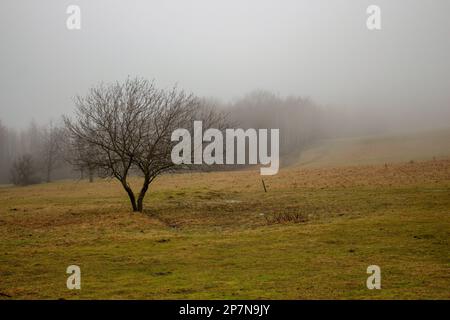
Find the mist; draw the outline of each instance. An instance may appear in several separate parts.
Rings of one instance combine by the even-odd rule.
[[[210,1],[204,0],[182,1],[112,1],[108,0],[74,1],[46,0],[37,2],[2,0],[0,15],[1,36],[0,83],[0,101],[1,161],[0,180],[6,183],[15,158],[28,154],[33,154],[43,180],[51,181],[49,171],[57,178],[67,176],[71,171],[62,159],[52,161],[50,171],[48,157],[52,138],[51,129],[55,124],[59,131],[61,116],[73,114],[75,96],[86,94],[92,87],[101,83],[122,82],[130,76],[153,80],[158,87],[164,89],[176,86],[203,98],[211,104],[230,113],[233,123],[244,128],[280,128],[281,154],[294,159],[319,139],[385,134],[450,127],[450,42],[449,1],[434,1],[432,6],[424,1],[376,1],[381,10],[381,30],[369,30],[366,25],[368,7],[373,1],[350,0],[346,1]],[[81,30],[69,30],[66,25],[69,15],[65,10],[74,3],[81,9]]]
[[[337,305],[328,300],[430,300],[449,299],[450,163],[450,0],[0,0],[0,300],[149,299],[153,303],[144,306],[146,314],[160,312],[168,317],[249,318],[282,318],[311,306],[316,313]],[[315,302],[297,303],[301,299],[327,301],[324,309]],[[122,304],[117,309],[107,308],[129,315]]]
[[[450,23],[447,19],[450,3],[444,0],[434,1],[432,5],[424,1],[375,1],[381,8],[382,30],[371,31],[366,28],[366,9],[373,1],[236,1],[104,1],[2,1],[0,13],[1,36],[0,119],[10,127],[25,127],[31,119],[44,122],[73,110],[73,96],[86,92],[91,86],[100,82],[123,80],[129,75],[155,79],[161,88],[176,85],[201,96],[214,97],[228,103],[255,89],[264,89],[283,96],[293,95],[309,97],[323,105],[378,114],[376,118],[389,122],[389,127],[396,127],[396,121],[428,127],[448,124],[450,97],[448,86],[450,82]],[[67,30],[66,25],[66,9],[72,3],[81,8],[81,30]]]

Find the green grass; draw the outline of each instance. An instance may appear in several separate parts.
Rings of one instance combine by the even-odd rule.
[[[424,163],[406,164],[389,167],[353,167],[334,169],[285,169],[274,177],[266,178],[268,193],[263,192],[258,174],[252,171],[164,176],[155,182],[148,195],[145,214],[131,214],[125,194],[115,181],[98,181],[94,183],[68,181],[20,188],[0,188],[0,292],[14,299],[30,298],[56,299],[60,298],[107,299],[125,298],[166,299],[396,299],[424,299],[449,298],[450,268],[450,161],[434,161]],[[81,266],[82,290],[67,290],[65,269],[71,264]],[[381,266],[382,290],[366,289],[366,267],[373,264]],[[307,222],[272,224],[266,220],[277,213],[300,213],[307,217]]]

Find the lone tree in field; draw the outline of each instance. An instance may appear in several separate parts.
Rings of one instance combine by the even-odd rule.
[[[127,193],[134,211],[142,212],[144,198],[149,186],[156,177],[164,172],[184,168],[173,164],[171,157],[172,147],[177,143],[171,141],[171,134],[175,129],[182,128],[192,131],[193,120],[202,120],[204,127],[220,125],[223,117],[212,109],[205,106],[201,100],[191,94],[186,93],[175,88],[171,90],[161,90],[156,88],[153,83],[143,79],[128,79],[123,83],[117,83],[99,86],[91,89],[85,97],[76,97],[76,110],[75,119],[65,118],[69,141],[77,151],[72,154],[78,155],[79,159],[74,159],[82,162],[89,158],[89,163],[106,176],[111,176],[119,180]],[[143,183],[139,193],[135,194],[127,180],[132,173],[140,173],[143,177]]]

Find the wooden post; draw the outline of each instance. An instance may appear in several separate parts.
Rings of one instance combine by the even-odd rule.
[[[264,180],[262,178],[262,184],[265,192],[267,192],[267,191]]]

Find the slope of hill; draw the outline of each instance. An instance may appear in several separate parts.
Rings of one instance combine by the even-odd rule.
[[[379,164],[440,159],[444,159],[450,156],[450,129],[392,135],[376,136],[323,140],[307,150],[301,155],[299,165],[306,167],[316,167]]]

